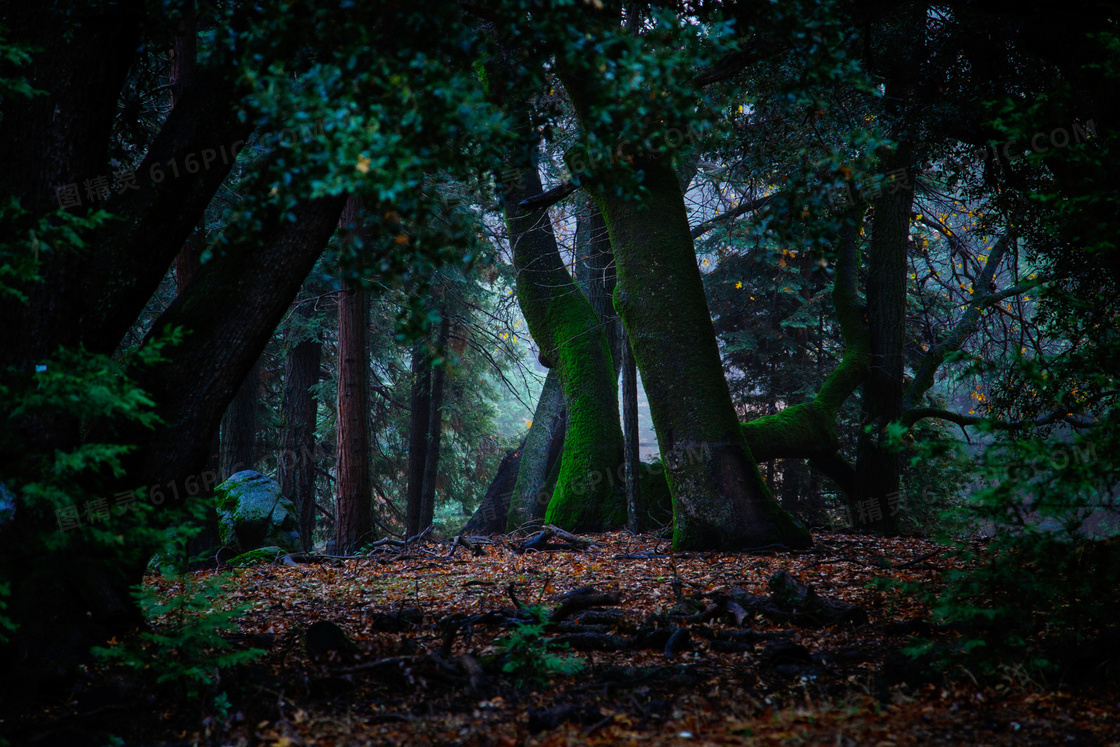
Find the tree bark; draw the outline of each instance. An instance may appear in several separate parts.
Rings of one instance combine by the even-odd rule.
[[[613,304],[613,295],[616,283],[616,277],[613,252],[611,248],[609,234],[601,211],[592,199],[587,198],[586,211],[577,218],[576,241],[575,278],[581,290],[587,298],[606,336],[615,370],[616,381],[620,371],[621,361],[621,326]]]
[[[779,545],[795,548],[810,545],[809,531],[779,506],[765,485],[737,420],[726,381],[696,259],[682,193],[676,174],[662,163],[643,162],[645,195],[641,201],[594,184],[589,187],[607,219],[617,265],[618,282],[615,304],[625,324],[648,399],[674,502],[674,547],[679,549],[732,550]]]
[[[210,437],[217,428],[224,410],[256,361],[337,226],[345,199],[344,195],[300,202],[285,213],[276,212],[262,216],[263,232],[246,237],[202,266],[188,286],[156,321],[147,343],[166,327],[182,327],[193,332],[163,354],[167,360],[139,373],[138,380],[159,404],[157,411],[166,424],[157,431],[138,435],[137,442],[146,444],[133,461],[129,480],[144,484],[186,479],[204,463]]]
[[[569,414],[557,481],[544,520],[571,531],[598,531],[623,525],[627,517],[622,492],[616,488],[618,468],[622,463],[622,440],[614,366],[606,335],[591,306],[562,263],[547,209],[519,209],[518,202],[542,192],[540,176],[535,166],[506,163],[520,168],[521,179],[506,190],[504,198],[515,267],[518,273],[517,292],[521,308],[546,366],[556,369]]]
[[[369,455],[370,450],[369,419],[370,364],[368,343],[369,317],[368,291],[351,286],[340,291],[338,306],[339,331],[338,336],[337,450],[336,521],[334,538],[338,554],[350,554],[372,538],[372,489]],[[360,220],[357,199],[351,197],[343,214],[343,223],[355,233]]]
[[[255,446],[256,432],[256,410],[258,405],[260,382],[260,366],[259,361],[253,365],[223,417],[221,428],[220,451],[220,477],[223,481],[239,471],[255,469],[257,454]]]
[[[434,512],[441,444],[442,426],[442,408],[447,370],[446,361],[446,351],[450,330],[450,321],[448,310],[445,304],[437,337],[436,354],[443,358],[444,362],[433,368],[431,375],[431,389],[429,405],[429,419],[427,427],[428,440],[425,456],[420,506],[420,517],[421,531],[434,522]]]
[[[506,532],[534,529],[542,524],[552,492],[547,480],[562,452],[566,423],[566,409],[558,372],[553,368],[547,375],[533,417],[529,432],[520,451],[519,465],[508,508],[508,518],[502,522]]]
[[[408,486],[406,516],[406,534],[414,537],[428,525],[421,526],[423,518],[423,493],[424,471],[427,461],[428,433],[431,417],[431,361],[424,339],[415,343],[412,350],[412,386],[410,396],[410,432],[408,470]]]
[[[489,486],[478,508],[460,531],[461,534],[484,535],[503,534],[506,530],[506,521],[510,511],[510,501],[518,475],[520,462],[525,444],[524,440],[517,449],[512,450],[502,459],[495,477]]]
[[[856,490],[850,501],[853,522],[857,528],[875,531],[889,536],[898,534],[897,509],[901,478],[902,457],[900,452],[888,446],[887,427],[900,420],[904,390],[904,345],[906,304],[907,252],[913,195],[913,186],[904,188],[897,184],[875,204],[868,261],[866,286],[870,337],[870,365],[863,386],[864,425],[873,425],[872,433],[860,432],[856,470]],[[905,144],[887,162],[888,172],[904,168],[911,186],[914,172],[910,165],[914,151]]]
[[[29,215],[22,217],[9,213],[0,224],[0,234],[7,240],[26,235],[40,219],[59,208],[57,188],[74,185],[82,205],[68,209],[82,216],[99,205],[83,191],[83,179],[108,172],[108,144],[120,93],[139,47],[143,10],[140,3],[126,2],[107,6],[58,8],[50,4],[22,3],[4,5],[4,39],[25,43],[34,49],[27,64],[13,70],[33,87],[48,94],[27,98],[6,94],[0,126],[0,200],[15,199]],[[25,296],[26,302],[7,292],[0,299],[0,372],[13,367],[21,371],[55,353],[60,346],[73,347],[80,341],[82,312],[85,299],[78,289],[92,262],[77,251],[38,253],[38,278],[24,282],[4,280]],[[21,437],[40,444],[50,454],[52,436],[27,423]],[[68,13],[66,34],[59,33],[59,12]]]
[[[637,402],[637,368],[628,337],[623,330],[620,336],[621,369],[622,377],[622,403],[624,430],[625,484],[627,504],[628,526],[633,533],[639,531],[641,520],[640,461],[639,426]]]
[[[283,494],[295,503],[299,516],[301,537],[305,551],[312,552],[316,499],[316,459],[315,438],[318,404],[313,387],[319,383],[322,347],[320,341],[300,330],[301,338],[290,347],[285,362],[284,389],[281,407],[282,430],[278,463],[278,480]],[[311,319],[315,305],[307,302],[298,305],[296,314],[307,322]]]

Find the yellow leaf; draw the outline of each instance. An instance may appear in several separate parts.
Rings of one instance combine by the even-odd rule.
[[[369,158],[365,156],[359,156],[356,166],[356,169],[363,174],[369,173],[371,162]]]

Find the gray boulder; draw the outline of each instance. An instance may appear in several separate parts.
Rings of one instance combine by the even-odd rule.
[[[264,547],[275,546],[286,552],[301,552],[302,548],[297,509],[292,501],[282,495],[280,485],[256,471],[246,470],[234,474],[215,488],[220,538],[223,544],[240,553],[244,553]]]

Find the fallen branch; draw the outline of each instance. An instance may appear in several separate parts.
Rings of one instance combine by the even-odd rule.
[[[594,607],[613,606],[621,603],[621,596],[619,592],[598,592],[590,587],[585,587],[560,597],[563,601],[553,611],[549,619],[550,624],[556,624],[577,612]]]

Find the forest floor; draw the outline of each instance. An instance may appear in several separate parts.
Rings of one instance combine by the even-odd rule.
[[[621,533],[591,536],[596,545],[586,550],[520,551],[507,537],[480,546],[481,556],[437,542],[388,550],[373,557],[290,565],[262,565],[223,573],[231,582],[224,603],[251,606],[238,625],[247,638],[269,648],[258,661],[222,672],[221,688],[231,703],[219,717],[209,702],[188,701],[119,668],[93,668],[69,704],[22,714],[19,744],[236,745],[573,745],[577,744],[850,745],[1120,745],[1120,692],[1104,687],[1039,685],[1012,667],[994,676],[921,674],[900,651],[913,633],[930,632],[921,620],[928,612],[912,594],[873,585],[875,579],[905,579],[933,586],[953,561],[947,549],[916,537],[891,539],[819,532],[810,552],[791,554],[668,553],[667,541]],[[768,581],[780,570],[841,604],[821,607],[819,619],[789,606],[769,594]],[[567,675],[544,671],[546,655],[580,662],[580,671]],[[336,623],[357,646],[331,641],[332,627],[320,625],[309,650],[307,630],[321,620]],[[553,610],[553,627],[532,626],[528,610],[535,604]],[[153,577],[148,582],[169,595],[175,591],[169,581]]]

